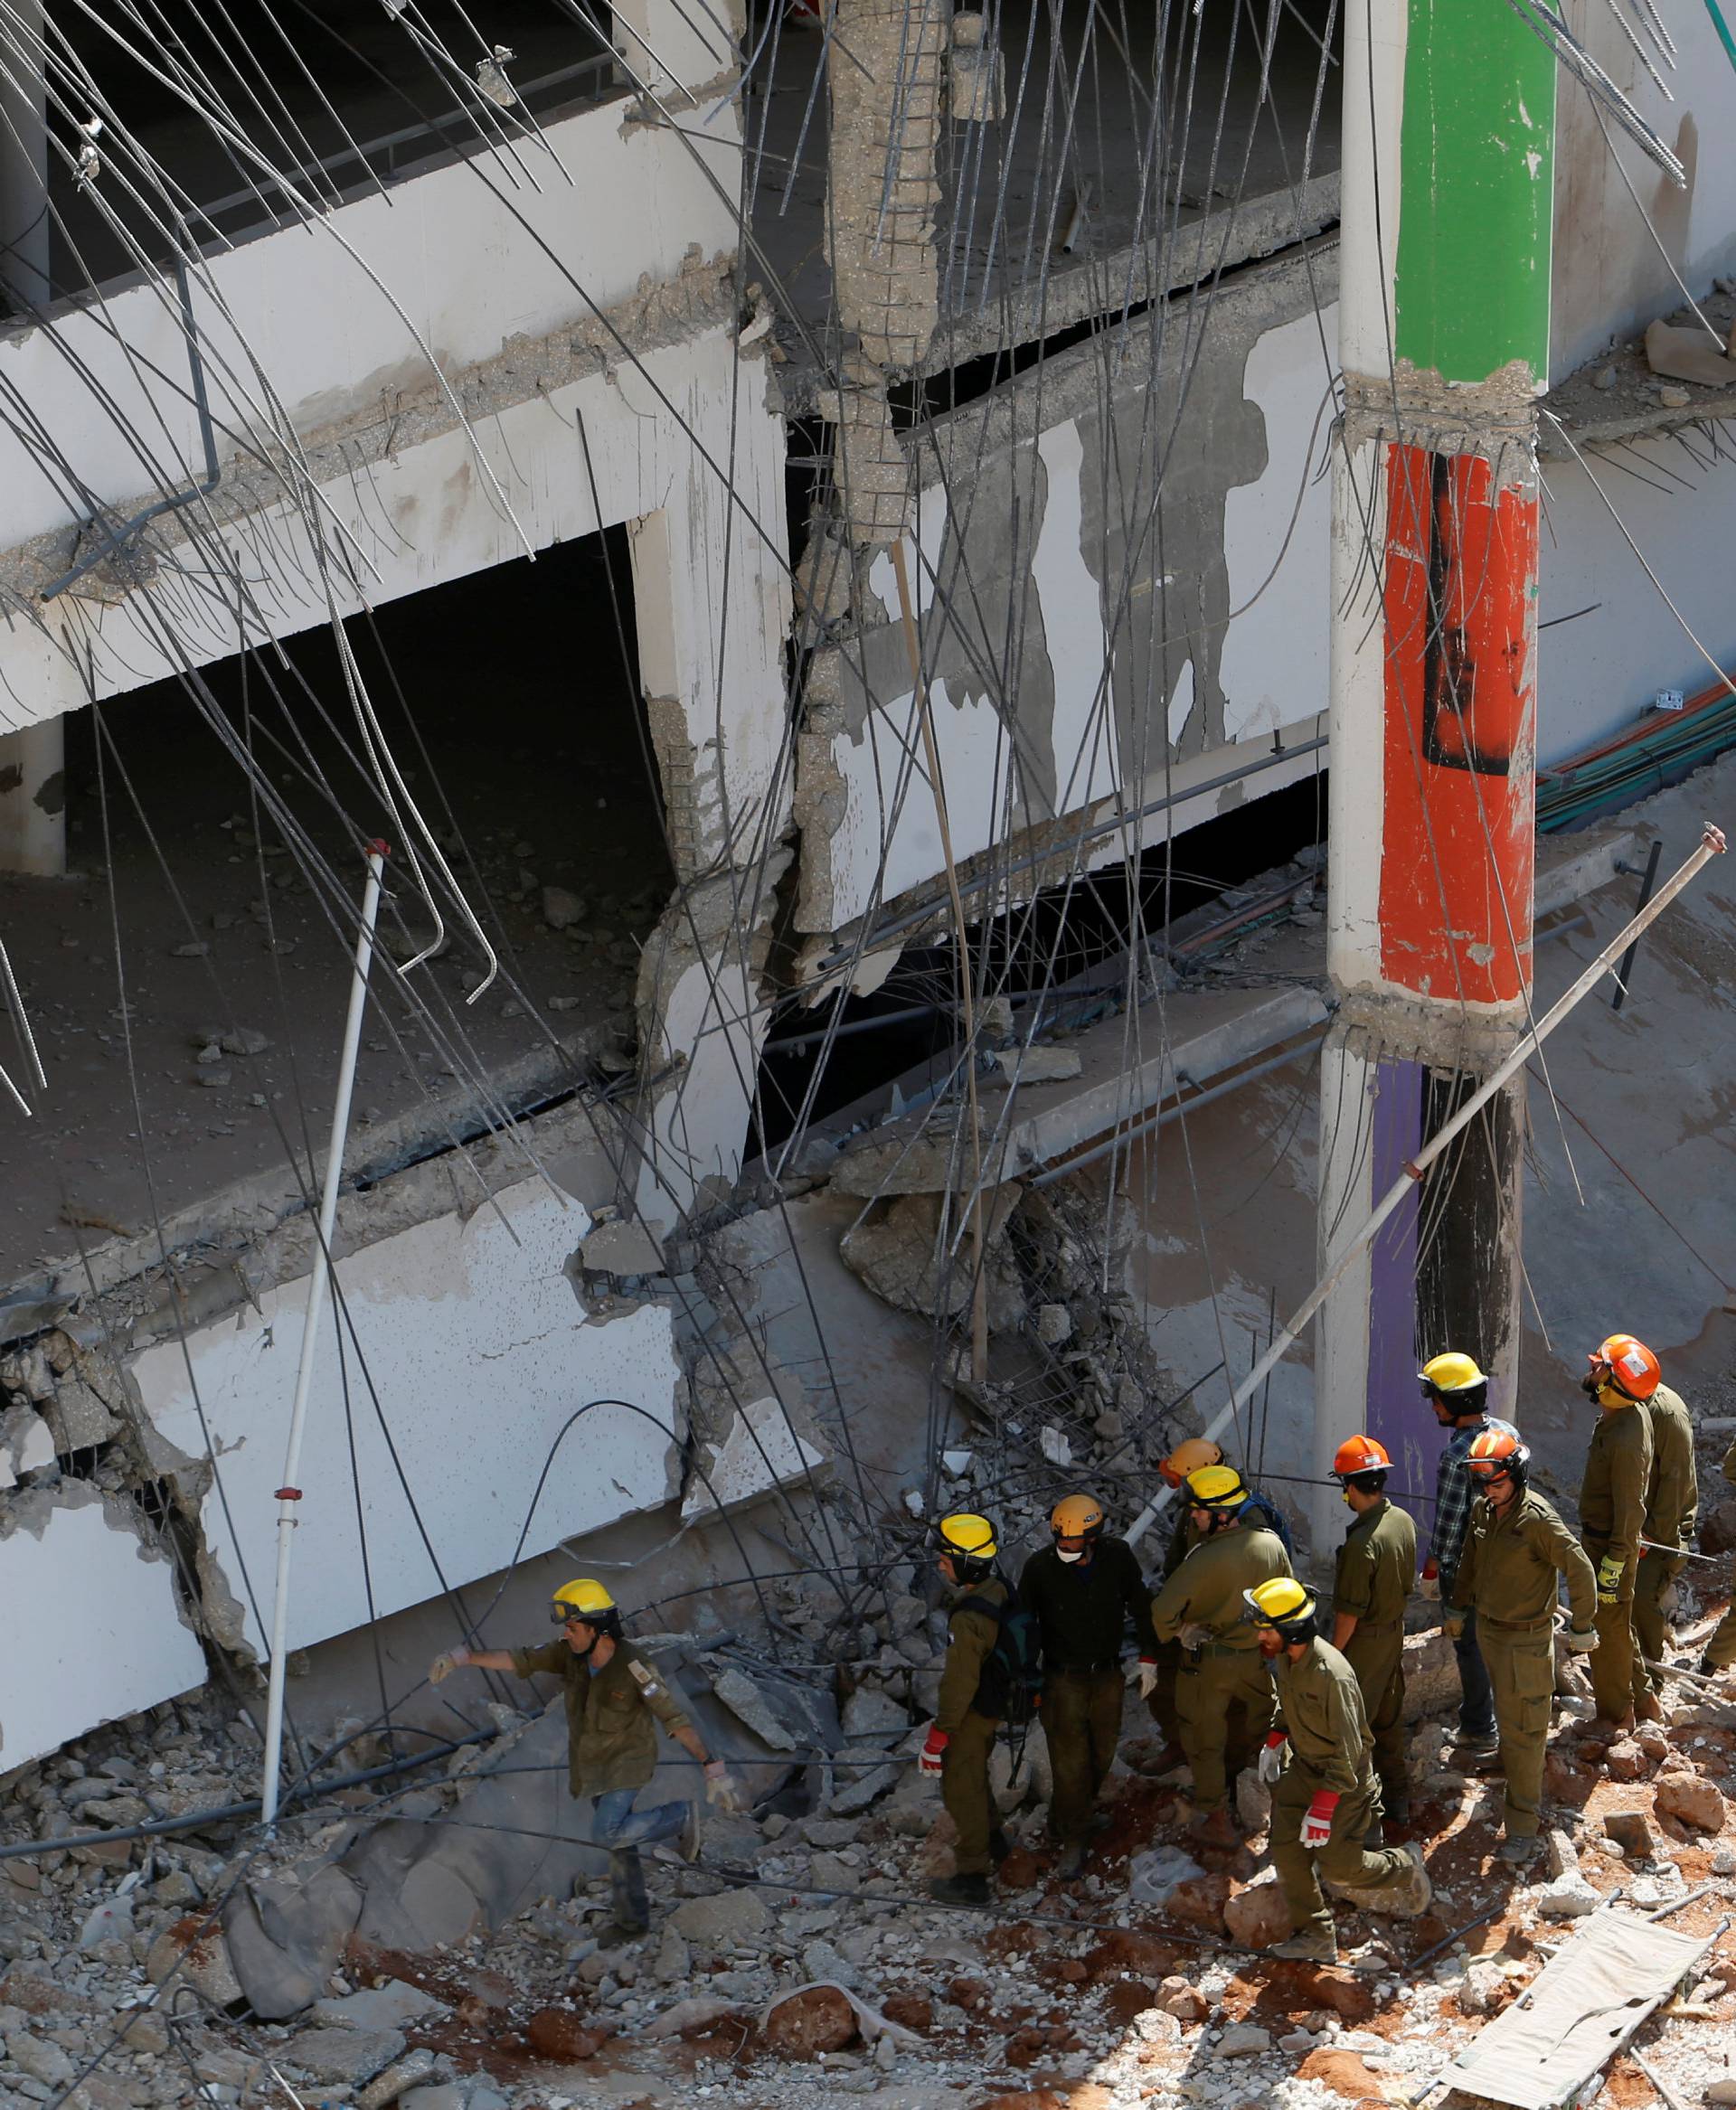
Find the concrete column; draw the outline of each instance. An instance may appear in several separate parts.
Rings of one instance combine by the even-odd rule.
[[[1530,992],[1538,510],[1534,399],[1547,384],[1554,82],[1551,55],[1507,10],[1401,0],[1346,17],[1341,336],[1346,411],[1335,467],[1328,967],[1339,1004],[1323,1058],[1319,1245],[1323,1269],[1406,1165],[1524,1031]],[[1506,1400],[1516,1382],[1520,1158],[1524,1098],[1518,1084],[1466,1134],[1347,1275],[1321,1316],[1316,1355],[1316,1465],[1323,1470],[1343,1436],[1366,1428],[1401,1459],[1419,1444],[1418,1361],[1448,1346],[1477,1355]],[[1342,1518],[1329,1490],[1316,1515],[1317,1544],[1333,1538]]]
[[[51,877],[65,873],[64,719],[56,715],[0,738],[0,871]]]
[[[47,190],[49,163],[45,89],[40,65],[44,0],[12,0],[0,42],[5,70],[0,75],[0,284],[5,287],[6,306],[16,316],[47,305],[52,294],[49,272],[50,231]]]

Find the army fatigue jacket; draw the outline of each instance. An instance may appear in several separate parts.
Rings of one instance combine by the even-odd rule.
[[[1557,1605],[1557,1575],[1566,1578],[1573,1627],[1584,1633],[1596,1625],[1598,1584],[1590,1559],[1550,1503],[1542,1496],[1527,1489],[1501,1512],[1485,1496],[1475,1502],[1450,1600],[1455,1609],[1476,1609],[1480,1616],[1507,1625],[1541,1624],[1552,1620]]]
[[[609,1663],[595,1672],[560,1639],[539,1647],[513,1650],[513,1668],[521,1676],[545,1674],[562,1679],[568,1725],[570,1793],[574,1796],[593,1796],[645,1785],[656,1768],[656,1742],[653,1717],[670,1733],[689,1726],[689,1718],[656,1669],[643,1661],[630,1644],[618,1640]]]
[[[1008,1585],[997,1575],[959,1588],[958,1607],[949,1619],[948,1651],[944,1662],[934,1722],[936,1727],[948,1734],[959,1729],[973,1702],[986,1662],[998,1637],[999,1621],[986,1611],[967,1604],[969,1599],[986,1600],[999,1608],[1007,1603],[1011,1594]]]
[[[1736,1440],[1733,1440],[1724,1457],[1721,1469],[1724,1479],[1736,1484]]]
[[[1618,1559],[1625,1565],[1637,1560],[1644,1530],[1646,1491],[1651,1474],[1653,1450],[1649,1419],[1642,1404],[1615,1408],[1598,1408],[1599,1420],[1592,1433],[1580,1497],[1580,1538],[1600,1558]]]
[[[1334,1595],[1334,1612],[1355,1616],[1360,1629],[1401,1628],[1416,1575],[1416,1526],[1408,1513],[1384,1500],[1355,1518],[1337,1555]]]
[[[1184,1625],[1197,1623],[1211,1628],[1214,1644],[1237,1649],[1258,1649],[1257,1629],[1243,1620],[1242,1592],[1271,1578],[1291,1575],[1291,1568],[1281,1541],[1273,1531],[1245,1527],[1218,1532],[1189,1552],[1152,1604],[1152,1624],[1160,1642],[1175,1638]]]
[[[1363,1785],[1369,1776],[1373,1744],[1358,1680],[1344,1656],[1323,1639],[1316,1638],[1297,1663],[1282,1651],[1274,1661],[1279,1723],[1288,1738],[1295,1765],[1309,1785],[1344,1794]]]
[[[1669,1387],[1660,1385],[1651,1399],[1642,1404],[1652,1441],[1652,1463],[1645,1502],[1644,1536],[1660,1545],[1679,1548],[1690,1546],[1696,1527],[1698,1501],[1694,1426],[1685,1403]]]

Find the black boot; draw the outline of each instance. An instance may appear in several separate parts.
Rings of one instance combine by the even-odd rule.
[[[954,1875],[936,1879],[929,1884],[929,1894],[936,1901],[946,1905],[980,1907],[990,1903],[990,1893],[987,1877],[980,1873]]]
[[[998,1868],[1013,1852],[1013,1843],[1004,1831],[997,1827],[991,1831],[988,1840],[988,1851],[992,1860]]]

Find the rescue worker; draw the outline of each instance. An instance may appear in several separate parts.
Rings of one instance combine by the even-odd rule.
[[[1278,1958],[1332,1964],[1337,1955],[1334,1919],[1322,1889],[1322,1879],[1373,1893],[1370,1907],[1413,1916],[1426,1908],[1433,1891],[1418,1847],[1370,1849],[1363,1842],[1380,1812],[1379,1790],[1371,1762],[1372,1745],[1356,1677],[1341,1653],[1316,1632],[1316,1601],[1304,1584],[1286,1576],[1246,1591],[1243,1615],[1255,1634],[1260,1655],[1275,1677],[1278,1720],[1267,1735],[1260,1761],[1260,1777],[1272,1785],[1271,1854],[1291,1917],[1291,1936],[1267,1952]]]
[[[1635,1342],[1645,1368],[1622,1378],[1623,1386],[1641,1402],[1652,1440],[1652,1464],[1646,1489],[1641,1550],[1636,1576],[1632,1624],[1639,1662],[1635,1677],[1636,1693],[1648,1696],[1661,1715],[1662,1672],[1647,1670],[1646,1663],[1665,1661],[1665,1619],[1663,1598],[1686,1563],[1683,1550],[1691,1545],[1696,1529],[1698,1499],[1694,1426],[1684,1401],[1662,1381],[1660,1362],[1652,1351]]]
[[[1249,1491],[1235,1469],[1221,1465],[1195,1468],[1184,1481],[1190,1517],[1198,1540],[1151,1605],[1151,1625],[1159,1642],[1176,1640],[1183,1653],[1175,1687],[1181,1744],[1193,1775],[1193,1828],[1209,1844],[1234,1846],[1239,1837],[1228,1799],[1237,1776],[1257,1755],[1272,1719],[1272,1689],[1256,1635],[1243,1618],[1245,1593],[1259,1583],[1291,1574],[1283,1543],[1251,1506]]]
[[[1178,1643],[1158,1643],[1156,1663],[1137,1667],[1143,1698],[1165,1742],[1150,1772],[1165,1775],[1184,1760],[1175,1695],[1182,1653]],[[1159,1477],[1170,1490],[1179,1492],[1188,1474],[1203,1466],[1226,1464],[1222,1446],[1209,1437],[1189,1437],[1178,1444],[1158,1466]],[[1156,1586],[1161,1588],[1201,1539],[1186,1502],[1179,1504]],[[1282,1540],[1288,1555],[1291,1550],[1289,1533],[1278,1509],[1256,1489],[1250,1499],[1267,1524]]]
[[[1354,1517],[1335,1560],[1332,1645],[1345,1657],[1356,1676],[1373,1742],[1373,1766],[1381,1785],[1383,1819],[1399,1824],[1410,1821],[1410,1791],[1403,1721],[1405,1687],[1402,1670],[1405,1607],[1416,1578],[1416,1529],[1413,1520],[1383,1493],[1392,1463],[1389,1453],[1377,1440],[1359,1435],[1340,1445],[1332,1467]]]
[[[1697,1668],[1699,1674],[1712,1678],[1736,1663],[1736,1569],[1732,1569],[1732,1601],[1721,1623],[1710,1636]],[[1725,1480],[1736,1485],[1736,1440],[1732,1442],[1722,1461],[1722,1471]]]
[[[1653,1455],[1650,1425],[1636,1389],[1645,1384],[1656,1361],[1630,1334],[1609,1335],[1588,1358],[1589,1369],[1581,1386],[1600,1409],[1590,1445],[1580,1495],[1580,1541],[1596,1568],[1599,1645],[1590,1669],[1598,1718],[1592,1728],[1623,1732],[1639,1718],[1657,1719],[1662,1710],[1639,1667],[1634,1645],[1633,1604]]]
[[[1486,1414],[1487,1379],[1471,1356],[1449,1350],[1431,1359],[1419,1374],[1425,1400],[1431,1406],[1440,1428],[1450,1433],[1438,1466],[1433,1525],[1420,1586],[1420,1595],[1450,1603],[1461,1550],[1477,1492],[1465,1463],[1476,1437],[1489,1429],[1505,1430],[1517,1438],[1516,1428]],[[1461,1690],[1458,1726],[1450,1748],[1461,1761],[1474,1765],[1494,1760],[1498,1746],[1490,1678],[1480,1648],[1475,1612],[1467,1612],[1454,1644]]]
[[[1476,1439],[1467,1463],[1478,1488],[1457,1574],[1446,1630],[1453,1634],[1459,1621],[1476,1613],[1493,1690],[1505,1789],[1503,1859],[1522,1864],[1540,1851],[1542,1787],[1554,1684],[1553,1629],[1560,1577],[1566,1579],[1570,1603],[1569,1648],[1579,1654],[1599,1650],[1598,1582],[1590,1560],[1552,1505],[1527,1485],[1530,1450],[1508,1429],[1490,1429]]]
[[[1000,1614],[1012,1596],[996,1566],[997,1538],[994,1523],[979,1514],[958,1512],[939,1522],[937,1568],[958,1596],[953,1602],[936,1714],[920,1757],[920,1772],[940,1779],[943,1806],[956,1826],[955,1873],[930,1883],[930,1892],[940,1903],[979,1906],[989,1902],[988,1874],[1011,1849],[997,1823],[989,1785],[989,1768],[999,1718],[977,1706],[986,1663],[997,1641]]]
[[[1032,1555],[1019,1578],[1018,1598],[1040,1625],[1044,1681],[1041,1716],[1052,1766],[1051,1832],[1061,1850],[1057,1871],[1065,1878],[1080,1873],[1093,1821],[1093,1804],[1115,1757],[1120,1731],[1124,1682],[1120,1664],[1125,1624],[1131,1618],[1141,1663],[1156,1665],[1149,1597],[1135,1552],[1122,1539],[1104,1536],[1104,1512],[1094,1495],[1077,1492],[1061,1498],[1050,1514],[1052,1545]]]
[[[743,1800],[723,1760],[710,1758],[704,1743],[661,1676],[623,1637],[620,1612],[606,1587],[594,1578],[580,1578],[562,1586],[553,1596],[551,1616],[562,1630],[561,1638],[537,1647],[490,1651],[458,1647],[435,1658],[428,1676],[436,1686],[458,1667],[558,1677],[563,1681],[569,1739],[569,1793],[591,1801],[590,1841],[609,1854],[612,1918],[597,1938],[599,1949],[611,1949],[641,1937],[648,1929],[648,1907],[638,1847],[674,1840],[683,1859],[691,1861],[699,1854],[699,1819],[694,1803],[671,1803],[636,1812],[634,1799],[656,1769],[656,1741],[653,1718],[703,1767],[707,1803],[729,1812],[741,1812]]]

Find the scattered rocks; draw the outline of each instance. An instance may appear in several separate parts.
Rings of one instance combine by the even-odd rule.
[[[1166,1908],[1171,1917],[1182,1924],[1213,1933],[1224,1931],[1226,1908],[1231,1894],[1230,1878],[1221,1873],[1210,1873],[1180,1884],[1169,1894]]]
[[[843,2049],[854,2042],[859,2033],[855,2010],[845,1993],[835,1985],[811,1984],[775,2003],[765,2019],[764,2032],[767,2043],[786,2058],[807,2060]]]
[[[1297,2068],[1296,2077],[1299,2080],[1314,2081],[1352,2102],[1386,2100],[1386,2089],[1381,2076],[1372,2069],[1358,2053],[1344,2049],[1322,2048],[1310,2051]]]
[[[75,2069],[67,2053],[57,2044],[26,2031],[14,2030],[5,2038],[6,2049],[11,2061],[30,2078],[52,2088],[61,2086],[71,2078]]]
[[[1634,1737],[1624,1737],[1609,1747],[1604,1757],[1604,1769],[1609,1777],[1627,1781],[1637,1780],[1645,1776],[1648,1769],[1648,1758],[1643,1747]]]
[[[174,1975],[179,1983],[186,1983],[216,2007],[228,2008],[244,1998],[231,1961],[222,1932],[213,1918],[188,1915],[157,1935],[145,1961],[146,1976],[158,1986]]]
[[[581,923],[587,912],[587,903],[567,889],[551,885],[542,889],[542,909],[543,920],[548,927],[558,931],[568,929]]]
[[[1712,1782],[1698,1775],[1673,1775],[1657,1782],[1653,1792],[1654,1811],[1661,1816],[1670,1816],[1699,1832],[1715,1834],[1722,1831],[1729,1813],[1723,1795]]]
[[[533,2049],[542,2057],[556,2062],[579,2061],[591,2058],[608,2039],[609,2030],[587,2026],[574,2012],[560,2008],[546,2008],[533,2015],[524,2031]]]
[[[1269,2050],[1273,2044],[1269,2030],[1257,2025],[1237,2024],[1226,2029],[1213,2049],[1217,2057],[1227,2058],[1259,2056]]]
[[[1561,1919],[1586,1916],[1597,1909],[1601,1901],[1600,1894],[1580,1875],[1571,1874],[1542,1886],[1536,1895],[1537,1910],[1545,1917]]]
[[[1163,1982],[1155,2004],[1184,2024],[1196,2024],[1204,2021],[1210,2011],[1210,2003],[1197,1987],[1180,1976],[1171,1976]]]

